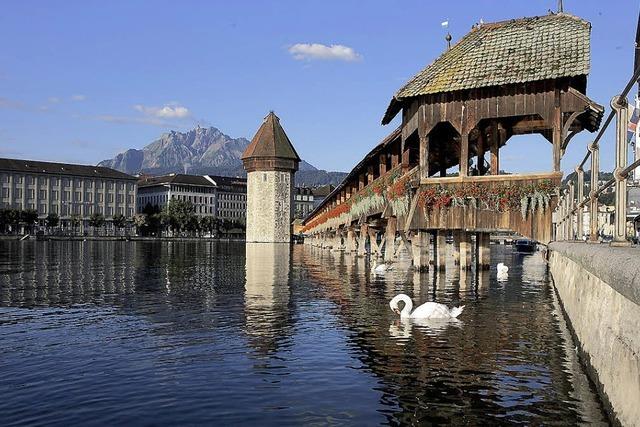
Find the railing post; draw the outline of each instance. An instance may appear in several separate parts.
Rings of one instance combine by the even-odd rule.
[[[582,241],[584,233],[583,214],[583,208],[579,205],[583,202],[584,196],[584,171],[581,166],[576,168],[577,178],[577,200],[578,204],[577,219],[577,239]]]
[[[566,195],[563,191],[560,203],[560,214],[561,232],[561,236],[560,240],[564,241],[565,239],[566,241],[566,223],[565,218],[566,212],[565,205]]]
[[[590,189],[590,208],[589,227],[590,233],[589,238],[589,242],[594,243],[598,243],[598,200],[596,193],[598,187],[599,175],[599,148],[597,144],[591,143],[588,148],[591,153],[591,166]]]
[[[569,229],[570,231],[569,222],[568,216],[569,214],[569,193],[567,189],[565,189],[564,196],[564,211],[563,215],[564,221],[564,240],[570,240],[570,236]]]
[[[627,165],[628,150],[627,143],[627,131],[629,106],[626,99],[615,95],[610,104],[616,113],[616,166],[614,170],[614,175],[616,182],[615,186],[616,190],[615,199],[614,236],[611,244],[614,246],[625,246],[630,245],[626,235],[627,186],[626,183],[626,176],[623,172]]]
[[[575,240],[576,236],[574,228],[574,219],[575,211],[574,213],[575,205],[575,189],[573,181],[570,181],[569,186],[569,195],[568,204],[569,214],[568,218],[569,226],[569,240]]]

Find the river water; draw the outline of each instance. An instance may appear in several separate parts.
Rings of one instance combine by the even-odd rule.
[[[541,255],[516,255],[510,247],[492,246],[492,263],[505,262],[510,268],[508,281],[497,281],[495,267],[489,272],[461,274],[450,264],[446,273],[413,273],[404,260],[383,276],[370,274],[367,260],[310,247],[199,242],[4,242],[0,243],[0,417],[3,425],[256,425],[493,424],[607,424],[601,403],[579,364]],[[388,301],[402,291],[419,303],[433,300],[449,305],[466,305],[459,322],[420,324],[402,323],[389,308]]]

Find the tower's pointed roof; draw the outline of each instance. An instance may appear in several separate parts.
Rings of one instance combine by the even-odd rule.
[[[242,155],[241,160],[256,159],[271,159],[275,158],[282,159],[287,159],[299,162],[300,158],[297,153],[281,125],[278,118],[272,110],[265,118],[263,123]]]

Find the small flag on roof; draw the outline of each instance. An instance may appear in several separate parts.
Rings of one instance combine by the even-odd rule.
[[[639,109],[632,106],[628,107],[633,110],[628,124],[627,135],[627,142],[633,143],[636,132],[637,126],[639,119]]]
[[[448,28],[449,24],[448,18],[447,20],[443,21],[441,24],[442,27],[444,28]]]

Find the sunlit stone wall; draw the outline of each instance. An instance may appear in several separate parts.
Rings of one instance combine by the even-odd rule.
[[[290,229],[292,210],[293,173],[280,171],[257,171],[248,173],[247,182],[247,214],[246,237],[247,242],[265,242],[286,243],[290,242]]]

